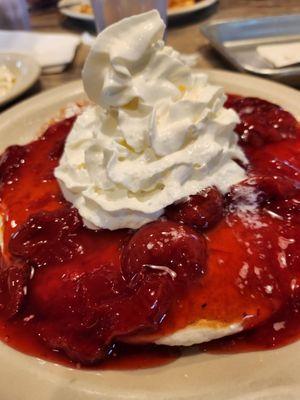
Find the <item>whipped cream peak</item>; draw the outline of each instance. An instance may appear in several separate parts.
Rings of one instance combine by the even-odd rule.
[[[90,99],[105,108],[110,107],[119,107],[127,104],[135,98],[140,96],[139,89],[133,82],[135,77],[153,52],[152,47],[158,46],[162,47],[164,43],[159,43],[165,30],[165,26],[157,11],[154,10],[147,13],[138,15],[124,19],[110,26],[106,29],[97,37],[96,42],[88,56],[83,69],[82,74],[83,82],[85,90]],[[150,67],[148,73],[154,70]]]
[[[129,228],[135,229],[160,217],[166,206],[199,192],[209,186],[216,186],[225,194],[233,184],[245,179],[245,172],[234,160],[247,161],[237,142],[237,136],[233,130],[239,120],[236,112],[224,108],[225,95],[222,88],[209,84],[206,75],[190,68],[182,59],[179,53],[164,44],[163,37],[165,27],[158,13],[151,11],[121,21],[100,33],[86,61],[83,71],[83,80],[86,93],[95,104],[88,107],[77,119],[67,139],[63,155],[55,172],[65,197],[78,209],[87,226],[93,229],[102,228],[112,229]]]

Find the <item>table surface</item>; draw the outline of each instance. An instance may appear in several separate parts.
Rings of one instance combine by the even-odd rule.
[[[300,0],[219,0],[218,3],[206,10],[200,11],[189,17],[172,23],[168,28],[167,39],[167,43],[179,51],[186,53],[198,53],[199,57],[198,65],[203,68],[221,68],[229,70],[232,69],[210,46],[207,40],[201,33],[199,29],[199,25],[208,21],[233,18],[237,19],[240,18],[260,16],[270,16],[274,15],[300,13]],[[31,25],[33,30],[40,31],[81,33],[87,31],[94,33],[92,24],[67,18],[61,15],[56,8],[39,11],[34,11],[31,15]],[[80,78],[81,70],[88,50],[87,46],[81,45],[78,49],[74,61],[62,74],[42,75],[39,82],[22,98],[24,98],[44,90],[55,87],[72,80]]]

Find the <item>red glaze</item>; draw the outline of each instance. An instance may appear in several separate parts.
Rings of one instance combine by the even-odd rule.
[[[172,332],[200,319],[216,320],[224,323],[241,322],[248,331],[228,339],[223,339],[205,347],[231,351],[279,346],[297,339],[300,333],[299,303],[300,299],[300,131],[296,120],[288,113],[276,106],[261,100],[229,96],[227,103],[239,112],[242,120],[237,129],[249,160],[248,179],[233,188],[224,201],[216,189],[211,188],[190,198],[188,202],[168,207],[165,218],[149,224],[134,233],[127,230],[113,231],[92,231],[85,228],[77,212],[64,200],[53,174],[74,119],[66,120],[51,126],[40,139],[26,146],[13,146],[3,154],[0,161],[1,210],[4,217],[4,244],[0,278],[0,337],[11,345],[27,353],[62,362],[63,353],[76,362],[91,364],[108,357],[102,367],[113,368],[112,359],[122,360],[123,367],[151,366],[172,360],[177,351],[153,346],[136,347],[119,343],[131,342]],[[205,230],[205,240],[200,231]],[[53,353],[51,349],[62,351]]]

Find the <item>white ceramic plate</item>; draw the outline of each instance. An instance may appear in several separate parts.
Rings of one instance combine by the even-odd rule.
[[[183,357],[168,365],[150,369],[126,371],[87,371],[75,370],[27,356],[8,347],[4,343],[0,343],[0,400],[179,400],[300,400],[300,392],[299,368],[300,364],[300,341],[282,348],[270,351],[222,355],[202,354],[195,354]],[[12,108],[0,116],[0,151],[11,144],[28,142],[37,136],[46,122],[58,113],[61,108],[72,101],[84,99],[81,82],[73,82],[34,97]],[[226,91],[247,96],[257,96],[280,104],[299,118],[300,114],[300,92],[272,82],[245,75],[220,71],[208,71],[211,81],[224,86]]]
[[[8,91],[6,95],[0,97],[0,107],[6,104],[22,94],[32,86],[37,80],[41,72],[40,66],[38,64],[34,59],[28,56],[20,54],[12,53],[0,53],[0,65],[4,65],[16,76],[16,81],[10,91]]]
[[[172,19],[190,14],[200,10],[205,9],[216,3],[219,0],[201,0],[191,6],[185,7],[172,8],[168,9],[168,17]],[[86,21],[94,21],[94,16],[91,14],[82,13],[76,10],[76,6],[63,8],[61,7],[74,3],[74,0],[61,0],[58,4],[60,12],[64,15],[69,17]]]

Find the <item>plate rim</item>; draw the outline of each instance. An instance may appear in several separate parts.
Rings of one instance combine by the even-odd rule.
[[[36,397],[42,400],[50,400],[54,398],[60,400],[149,400],[154,398],[158,400],[206,400],[211,396],[211,389],[217,387],[221,371],[224,376],[224,387],[216,393],[214,400],[258,400],[262,394],[265,400],[298,400],[300,395],[300,380],[290,380],[290,386],[286,388],[282,379],[294,370],[297,374],[297,366],[300,361],[300,341],[277,350],[243,354],[212,356],[204,354],[184,357],[167,366],[135,371],[79,371],[44,361],[21,353],[1,343],[0,350],[2,361],[0,368],[0,388],[1,400],[18,399],[22,387],[22,400],[31,400]],[[26,115],[37,111],[36,106],[48,113],[55,111],[49,107],[55,98],[58,111],[63,104],[68,104],[70,98],[75,99],[84,97],[81,81],[77,80],[39,94],[12,107],[0,115],[0,142],[3,142],[5,132],[11,127],[26,119]],[[239,73],[216,70],[203,70],[217,85],[220,81],[237,82],[241,88],[251,92],[257,86],[262,93],[261,97],[268,98],[274,93],[285,98],[289,94],[294,100],[285,108],[293,108],[293,103],[297,102],[295,109],[300,116],[300,92],[277,83]],[[232,363],[236,360],[239,374],[242,363],[248,362],[252,375],[243,381],[240,374],[233,383],[230,368],[226,368],[228,362]],[[272,370],[265,376],[259,375],[260,368],[276,359],[280,362],[284,354],[289,354],[288,365],[290,371],[278,362],[273,364],[280,364],[276,373]],[[211,378],[207,377],[207,388],[201,386],[201,371],[206,377],[204,369],[213,367],[214,374]],[[181,389],[173,392],[161,388],[172,387],[179,384]],[[157,389],[153,384],[156,380],[163,386]],[[166,380],[173,375],[178,378],[172,380]],[[31,125],[26,125],[24,129],[32,129]],[[117,383],[122,382],[120,392]],[[49,120],[55,115],[49,115]],[[175,382],[180,378],[181,382]]]
[[[5,119],[9,118],[12,113],[21,111],[33,102],[39,104],[41,100],[54,97],[57,95],[66,95],[68,98],[67,92],[74,90],[74,92],[78,94],[83,93],[82,79],[76,79],[53,88],[41,92],[21,101],[21,102],[12,106],[0,114],[0,131],[1,129],[1,125]],[[261,84],[266,84],[273,89],[273,91],[279,90],[288,93],[293,93],[294,96],[300,96],[300,91],[294,88],[281,83],[264,78],[247,74],[241,72],[229,71],[228,70],[213,68],[215,69],[199,68],[197,67],[193,69],[196,69],[206,74],[211,78],[215,79],[219,77],[224,77],[224,79],[234,79],[239,77],[250,82]],[[62,88],[67,89],[62,91]],[[299,113],[298,119],[300,116],[300,111]]]

